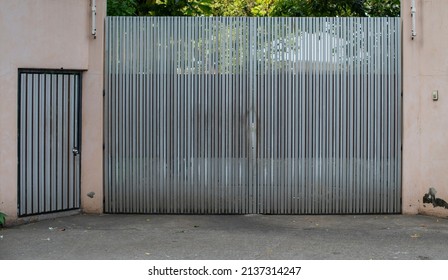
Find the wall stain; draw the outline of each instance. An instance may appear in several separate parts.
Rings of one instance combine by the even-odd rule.
[[[437,192],[434,187],[430,187],[428,193],[426,193],[423,197],[423,203],[426,203],[431,204],[435,207],[443,207],[446,209],[448,209],[448,204],[445,200],[438,198],[436,198],[436,194]]]

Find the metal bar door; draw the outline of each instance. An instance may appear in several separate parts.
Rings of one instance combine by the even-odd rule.
[[[24,216],[80,208],[80,136],[81,82],[81,74],[77,72],[36,70],[19,70],[19,102],[18,131],[19,135],[18,208],[19,216]]]

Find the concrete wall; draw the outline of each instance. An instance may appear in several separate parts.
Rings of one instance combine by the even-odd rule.
[[[417,35],[413,41],[411,37],[411,30],[412,26],[410,13],[411,1],[402,1],[403,37],[403,143],[403,212],[410,214],[421,213],[447,217],[448,210],[442,206],[434,207],[432,203],[424,203],[423,198],[432,186],[436,191],[437,204],[443,205],[443,200],[448,201],[448,31],[448,18],[446,14],[448,10],[448,0],[416,0],[416,29]],[[439,95],[439,101],[433,101],[431,93],[437,89]]]
[[[106,0],[97,0],[97,15],[96,19],[98,32],[96,40],[91,36],[91,13],[90,0],[40,0],[36,1],[22,0],[0,0],[0,211],[7,214],[9,220],[15,220],[17,216],[17,163],[17,144],[18,68],[35,68],[85,70],[82,76],[83,80],[82,159],[82,171],[81,185],[82,207],[84,211],[98,213],[102,211],[102,136],[103,116],[102,112],[103,64],[103,27],[106,10]],[[96,194],[93,198],[89,198],[85,195],[93,190]]]

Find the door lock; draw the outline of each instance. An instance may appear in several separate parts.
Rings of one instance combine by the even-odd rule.
[[[79,150],[77,148],[73,148],[72,151],[75,156],[77,156],[79,154]]]

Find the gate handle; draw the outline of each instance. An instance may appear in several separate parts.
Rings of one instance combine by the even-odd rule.
[[[76,156],[79,154],[79,151],[76,147],[72,149],[73,154]]]

